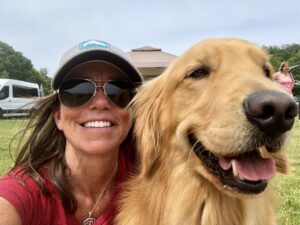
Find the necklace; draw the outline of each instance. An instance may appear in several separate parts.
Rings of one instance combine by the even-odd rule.
[[[117,167],[118,163],[117,162],[112,172],[103,189],[96,201],[92,209],[88,212],[88,216],[87,218],[83,220],[82,225],[90,225],[94,224],[96,220],[92,215],[93,212],[99,200],[100,200],[112,178],[115,171]]]

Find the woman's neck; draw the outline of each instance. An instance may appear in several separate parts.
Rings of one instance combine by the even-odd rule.
[[[96,191],[98,193],[105,184],[113,172],[118,162],[118,150],[108,155],[95,156],[95,155],[89,156],[91,155],[74,154],[74,151],[68,153],[67,150],[65,155],[68,168],[67,176],[74,192],[81,193],[85,195],[94,195]],[[116,173],[111,176],[116,176]]]
[[[289,71],[282,70],[284,71],[281,72],[285,75],[289,75]]]

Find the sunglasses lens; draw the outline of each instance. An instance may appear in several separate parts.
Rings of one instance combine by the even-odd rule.
[[[59,89],[59,97],[62,104],[68,107],[78,107],[86,103],[92,98],[95,91],[95,84],[87,80],[75,79],[71,79],[73,80],[69,80],[62,83]]]
[[[133,84],[129,82],[123,81],[110,81],[106,83],[105,82],[104,89],[105,93],[110,100],[115,104],[120,107],[126,107],[133,97],[135,93],[135,88]]]

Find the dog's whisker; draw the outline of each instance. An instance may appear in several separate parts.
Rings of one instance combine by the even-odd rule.
[[[190,160],[193,152],[193,148],[191,148],[189,154],[188,155],[186,168],[187,170],[191,168],[190,165]]]

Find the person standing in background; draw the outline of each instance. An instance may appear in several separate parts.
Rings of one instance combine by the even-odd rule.
[[[292,92],[292,90],[295,84],[295,81],[291,72],[290,71],[289,65],[287,61],[284,61],[280,64],[279,71],[275,73],[275,80],[288,94],[293,95]]]

